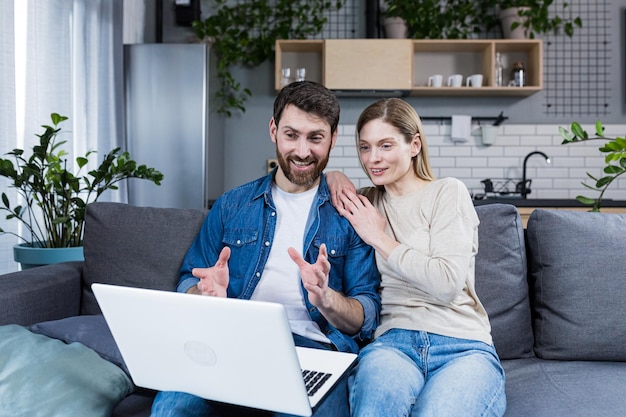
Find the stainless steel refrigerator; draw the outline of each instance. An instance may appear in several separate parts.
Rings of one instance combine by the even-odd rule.
[[[213,85],[217,83],[212,66],[210,49],[205,44],[138,44],[124,46],[125,131],[127,148],[134,160],[163,171],[164,179],[160,187],[148,181],[128,180],[129,204],[141,206],[184,208],[207,208],[224,190],[224,157],[223,118],[209,107]]]

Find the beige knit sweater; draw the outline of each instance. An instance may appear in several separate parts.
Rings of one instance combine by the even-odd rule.
[[[489,320],[486,312],[475,293],[475,258],[478,248],[477,228],[479,221],[467,189],[461,181],[453,178],[446,178],[431,182],[424,188],[412,194],[395,197],[374,188],[361,190],[388,220],[386,232],[397,240],[400,244],[390,255],[387,261],[377,254],[377,264],[382,276],[381,289],[382,304],[381,323],[376,332],[376,337],[393,328],[425,331],[451,337],[482,341],[488,344],[492,343]]]

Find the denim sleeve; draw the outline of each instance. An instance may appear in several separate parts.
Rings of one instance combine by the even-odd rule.
[[[350,251],[348,251],[344,273],[345,295],[358,301],[362,304],[364,312],[364,321],[360,332],[354,337],[358,340],[366,341],[371,339],[379,322],[379,317],[381,306],[381,301],[378,291],[380,283],[380,274],[377,268],[373,249],[359,238],[355,232],[354,244]]]
[[[191,272],[193,268],[204,268],[212,266],[217,262],[222,246],[222,235],[221,208],[219,199],[210,210],[192,244],[186,254],[179,272],[179,281],[177,287],[177,292],[186,292],[198,283],[199,279],[193,276]]]

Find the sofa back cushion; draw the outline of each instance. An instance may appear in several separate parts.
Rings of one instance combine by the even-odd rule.
[[[538,209],[531,214],[527,227],[529,265],[534,294],[535,353],[541,358],[567,360],[601,360],[626,361],[626,272],[624,258],[626,247],[626,215],[562,210]]]
[[[486,204],[475,208],[481,223],[478,228],[479,246],[476,262],[476,291],[490,318],[494,345],[501,359],[513,359],[533,356],[533,339],[527,279],[527,264],[524,237],[524,231],[520,216],[515,206],[506,204]]]
[[[83,277],[83,295],[81,305],[81,314],[100,314],[100,310],[90,285],[95,282],[172,291],[178,282],[178,273],[183,259],[207,214],[207,210],[140,207],[117,203],[98,202],[88,205],[85,222],[84,247],[85,263]]]

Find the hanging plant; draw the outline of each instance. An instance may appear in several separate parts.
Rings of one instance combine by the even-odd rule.
[[[485,27],[488,31],[501,24],[500,12],[509,9],[518,9],[513,11],[517,18],[512,20],[508,28],[502,28],[505,33],[509,28],[511,32],[518,28],[522,28],[527,37],[532,39],[543,34],[558,33],[562,30],[566,36],[572,37],[575,31],[583,27],[582,19],[578,16],[574,16],[568,1],[563,2],[560,7],[552,0],[501,0],[497,1],[489,0],[481,0],[477,2],[476,7],[480,12]]]
[[[273,57],[276,39],[306,39],[318,35],[322,30],[327,20],[326,13],[338,10],[343,6],[343,1],[313,0],[278,0],[274,1],[262,0],[251,0],[234,4],[228,0],[214,0],[215,13],[203,21],[194,21],[192,27],[196,36],[200,39],[210,42],[217,58],[217,76],[221,82],[215,94],[218,101],[218,112],[230,117],[233,110],[245,111],[245,102],[252,94],[249,88],[241,85],[231,73],[232,66],[238,65],[253,69]]]
[[[417,39],[465,39],[478,35],[482,30],[482,9],[478,9],[474,0],[386,0],[382,5],[381,13],[383,17],[399,17],[405,20],[408,27],[408,38]]]

